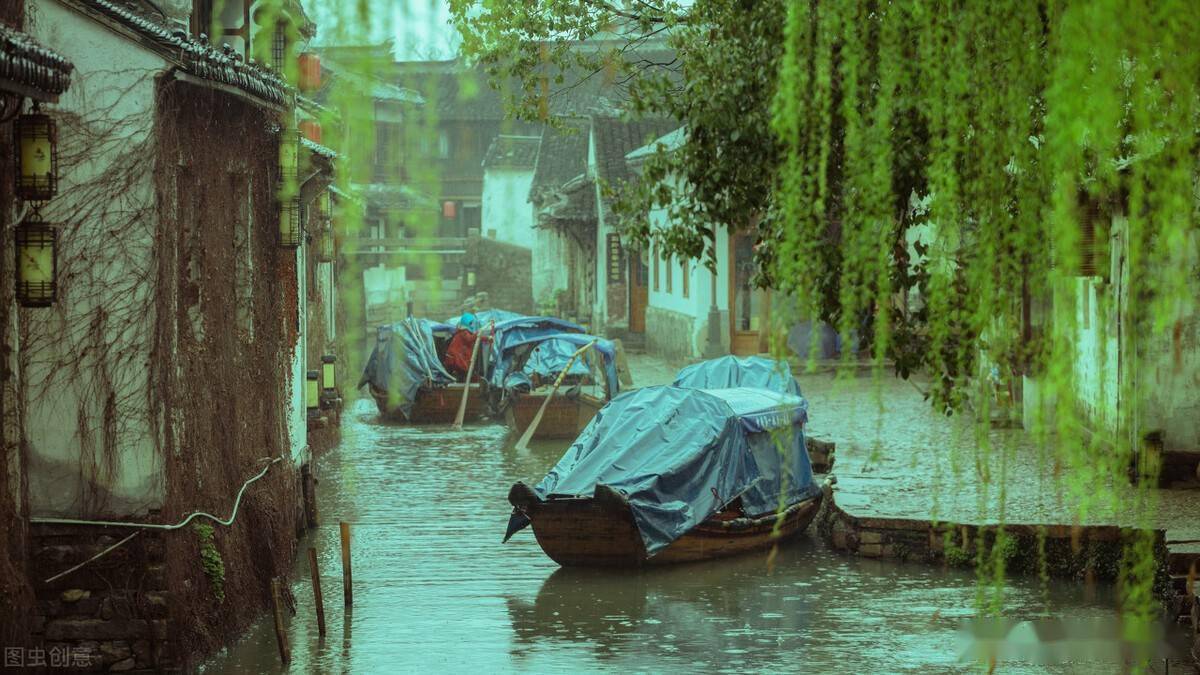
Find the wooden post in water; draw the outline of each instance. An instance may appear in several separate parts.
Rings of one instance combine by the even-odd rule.
[[[278,647],[282,663],[286,664],[290,662],[290,649],[284,624],[280,582],[277,577],[272,579],[271,584],[272,607],[273,611],[274,623]]]
[[[319,519],[315,494],[316,484],[316,480],[311,468],[311,464],[305,464],[302,468],[302,485],[304,508],[306,521],[309,528],[313,528],[319,526]]]
[[[308,556],[314,596],[314,602],[318,625],[318,632],[320,637],[326,636],[326,626],[322,594],[316,550],[312,546],[308,550]]]
[[[343,574],[344,601],[346,607],[351,607],[353,603],[351,559],[350,544],[350,524],[344,521],[340,523],[341,541],[341,550]]]

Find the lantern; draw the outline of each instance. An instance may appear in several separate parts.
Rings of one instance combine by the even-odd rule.
[[[16,282],[15,295],[19,304],[26,307],[49,307],[55,302],[57,293],[56,275],[57,271],[57,230],[33,216],[15,229]]]
[[[443,204],[443,217],[447,219],[454,219],[456,216],[456,203],[452,201],[445,201]]]
[[[466,272],[466,284],[467,288],[471,289],[475,287],[477,282],[476,275],[476,268],[473,266],[468,266],[465,268]]]
[[[299,123],[299,131],[302,136],[315,143],[321,143],[322,139],[322,128],[319,122],[312,120],[304,120]]]
[[[336,359],[334,355],[330,354],[326,354],[321,357],[322,363],[322,388],[327,392],[332,392],[336,390],[335,367]]]
[[[318,371],[314,370],[307,371],[305,394],[306,407],[310,413],[316,411],[319,407],[320,402],[319,391],[319,376]]]
[[[280,234],[280,245],[285,248],[297,248],[302,243],[303,233],[301,222],[301,209],[298,196],[283,202],[280,206],[279,222]]]
[[[38,113],[36,106],[33,113],[22,115],[13,123],[16,166],[15,194],[21,200],[38,202],[50,200],[57,192],[57,135],[55,122],[49,115]]]
[[[309,93],[313,92],[320,88],[321,78],[321,71],[320,58],[316,53],[310,52],[306,52],[299,55],[298,59],[299,63],[299,88],[302,92]]]

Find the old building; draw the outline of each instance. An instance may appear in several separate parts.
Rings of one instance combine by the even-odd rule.
[[[23,421],[20,408],[19,371],[20,329],[15,265],[19,257],[14,254],[19,231],[29,226],[32,210],[14,194],[16,169],[13,159],[22,144],[14,135],[18,115],[32,111],[31,105],[51,107],[70,85],[73,64],[59,53],[46,48],[20,29],[24,26],[24,12],[20,2],[0,7],[0,106],[0,206],[0,272],[0,615],[6,618],[0,626],[0,644],[14,648],[27,644],[34,613],[33,587],[28,578],[28,487],[26,479],[23,446]]]
[[[1145,307],[1137,308],[1133,303],[1149,303],[1143,290],[1140,298],[1129,274],[1128,224],[1119,207],[1094,205],[1084,211],[1077,269],[1072,270],[1070,282],[1050,299],[1032,299],[1028,340],[1044,340],[1056,330],[1071,339],[1075,352],[1066,400],[1047,400],[1038,374],[1013,380],[1011,388],[1023,409],[1026,426],[1050,423],[1056,407],[1072,406],[1083,424],[1103,443],[1117,439],[1161,460],[1161,485],[1192,488],[1200,484],[1200,404],[1196,394],[1200,376],[1200,278],[1193,272],[1200,268],[1200,238],[1195,231],[1180,249],[1184,261],[1185,295],[1193,300],[1180,302],[1162,329],[1144,317]]]
[[[647,327],[645,320],[649,288],[648,284],[649,258],[626,250],[612,205],[613,193],[635,177],[625,156],[679,126],[674,121],[666,119],[630,119],[599,114],[592,116],[588,150],[588,175],[593,178],[596,193],[597,215],[595,271],[596,291],[593,318],[594,325],[607,336],[621,338],[628,347],[635,349],[644,346]]]
[[[257,2],[220,16],[230,29],[215,45],[199,34],[213,24],[211,2],[167,2],[156,10],[108,0],[28,0],[25,22],[34,38],[77,65],[70,88],[48,112],[57,123],[58,193],[36,212],[58,234],[51,255],[56,294],[46,306],[21,308],[5,324],[17,347],[10,352],[16,408],[22,494],[28,495],[30,583],[37,601],[22,643],[83,653],[91,669],[161,669],[179,666],[190,652],[210,649],[245,626],[268,603],[270,579],[288,569],[303,520],[300,469],[311,457],[304,390],[306,374],[329,342],[308,340],[310,314],[323,314],[332,289],[318,292],[323,269],[313,261],[323,219],[310,214],[330,179],[329,150],[319,144],[302,145],[295,131],[295,91],[276,70],[250,64],[252,54],[279,68],[289,64],[313,28],[297,2]],[[251,12],[274,19],[266,28],[251,21]]]
[[[692,359],[727,353],[745,355],[766,351],[770,297],[768,292],[754,288],[751,282],[754,274],[753,234],[721,227],[716,229],[713,244],[716,272],[715,276],[700,260],[679,259],[657,250],[648,251],[644,262],[648,289],[645,316],[647,350],[673,358]],[[649,155],[659,151],[672,152],[684,142],[686,130],[679,128],[626,155],[629,166],[636,171]],[[662,228],[671,224],[668,209],[657,209],[648,214],[652,228]]]
[[[587,172],[587,152],[590,136],[590,125],[585,119],[565,121],[561,127],[548,126],[543,132],[529,195],[535,214],[535,255],[532,262],[532,290],[535,303],[541,313],[568,318],[577,322],[590,323],[595,294],[596,189]]]
[[[344,218],[338,280],[346,306],[347,324],[357,353],[364,335],[372,335],[376,326],[403,319],[411,304],[420,311],[442,292],[442,270],[428,264],[428,258],[413,250],[435,238],[439,212],[432,198],[413,187],[414,176],[422,171],[408,159],[407,139],[425,101],[418,93],[367,73],[387,73],[393,64],[390,44],[376,45],[320,48],[323,82],[313,98],[338,114],[338,145],[360,159],[346,184],[346,196],[360,207],[351,217]],[[463,247],[460,242],[456,247],[460,258]]]

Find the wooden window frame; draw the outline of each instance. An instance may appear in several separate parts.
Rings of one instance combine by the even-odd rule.
[[[652,247],[651,252],[653,271],[653,289],[656,293],[660,291],[660,278],[659,249],[657,244],[653,244]]]

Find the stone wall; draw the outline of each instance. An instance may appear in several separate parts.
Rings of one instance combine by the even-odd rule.
[[[51,525],[34,525],[32,535],[33,568],[39,577],[35,582],[37,603],[30,644],[18,646],[25,667],[64,667],[62,659],[67,659],[71,668],[91,672],[161,672],[179,669],[179,655],[173,630],[169,630],[169,608],[173,598],[167,582],[165,545],[161,531],[145,530],[126,543],[80,569],[50,583],[43,581],[84,561],[133,533],[133,529]]]
[[[695,318],[673,311],[651,306],[646,308],[646,346],[649,353],[671,360],[689,360],[697,357],[694,346],[694,337],[698,322]]]
[[[959,567],[975,567],[981,549],[989,555],[996,540],[997,527],[900,518],[855,517],[838,506],[831,490],[827,490],[826,504],[818,521],[818,530],[836,550],[871,558],[889,558],[904,561],[919,561]],[[1001,549],[1010,572],[1068,578],[1115,580],[1130,530],[1114,526],[1085,526],[1008,524],[1004,529],[1011,542]],[[1157,549],[1160,562],[1157,587],[1164,594],[1169,582],[1165,563],[1167,555],[1162,532],[1156,531]],[[1045,550],[1044,558],[1038,555],[1038,550]]]
[[[482,237],[470,237],[467,243],[467,253],[464,263],[468,267],[474,264],[476,271],[476,288],[468,290],[487,292],[490,305],[495,308],[526,314],[534,314],[532,283],[532,252],[526,248]]]

